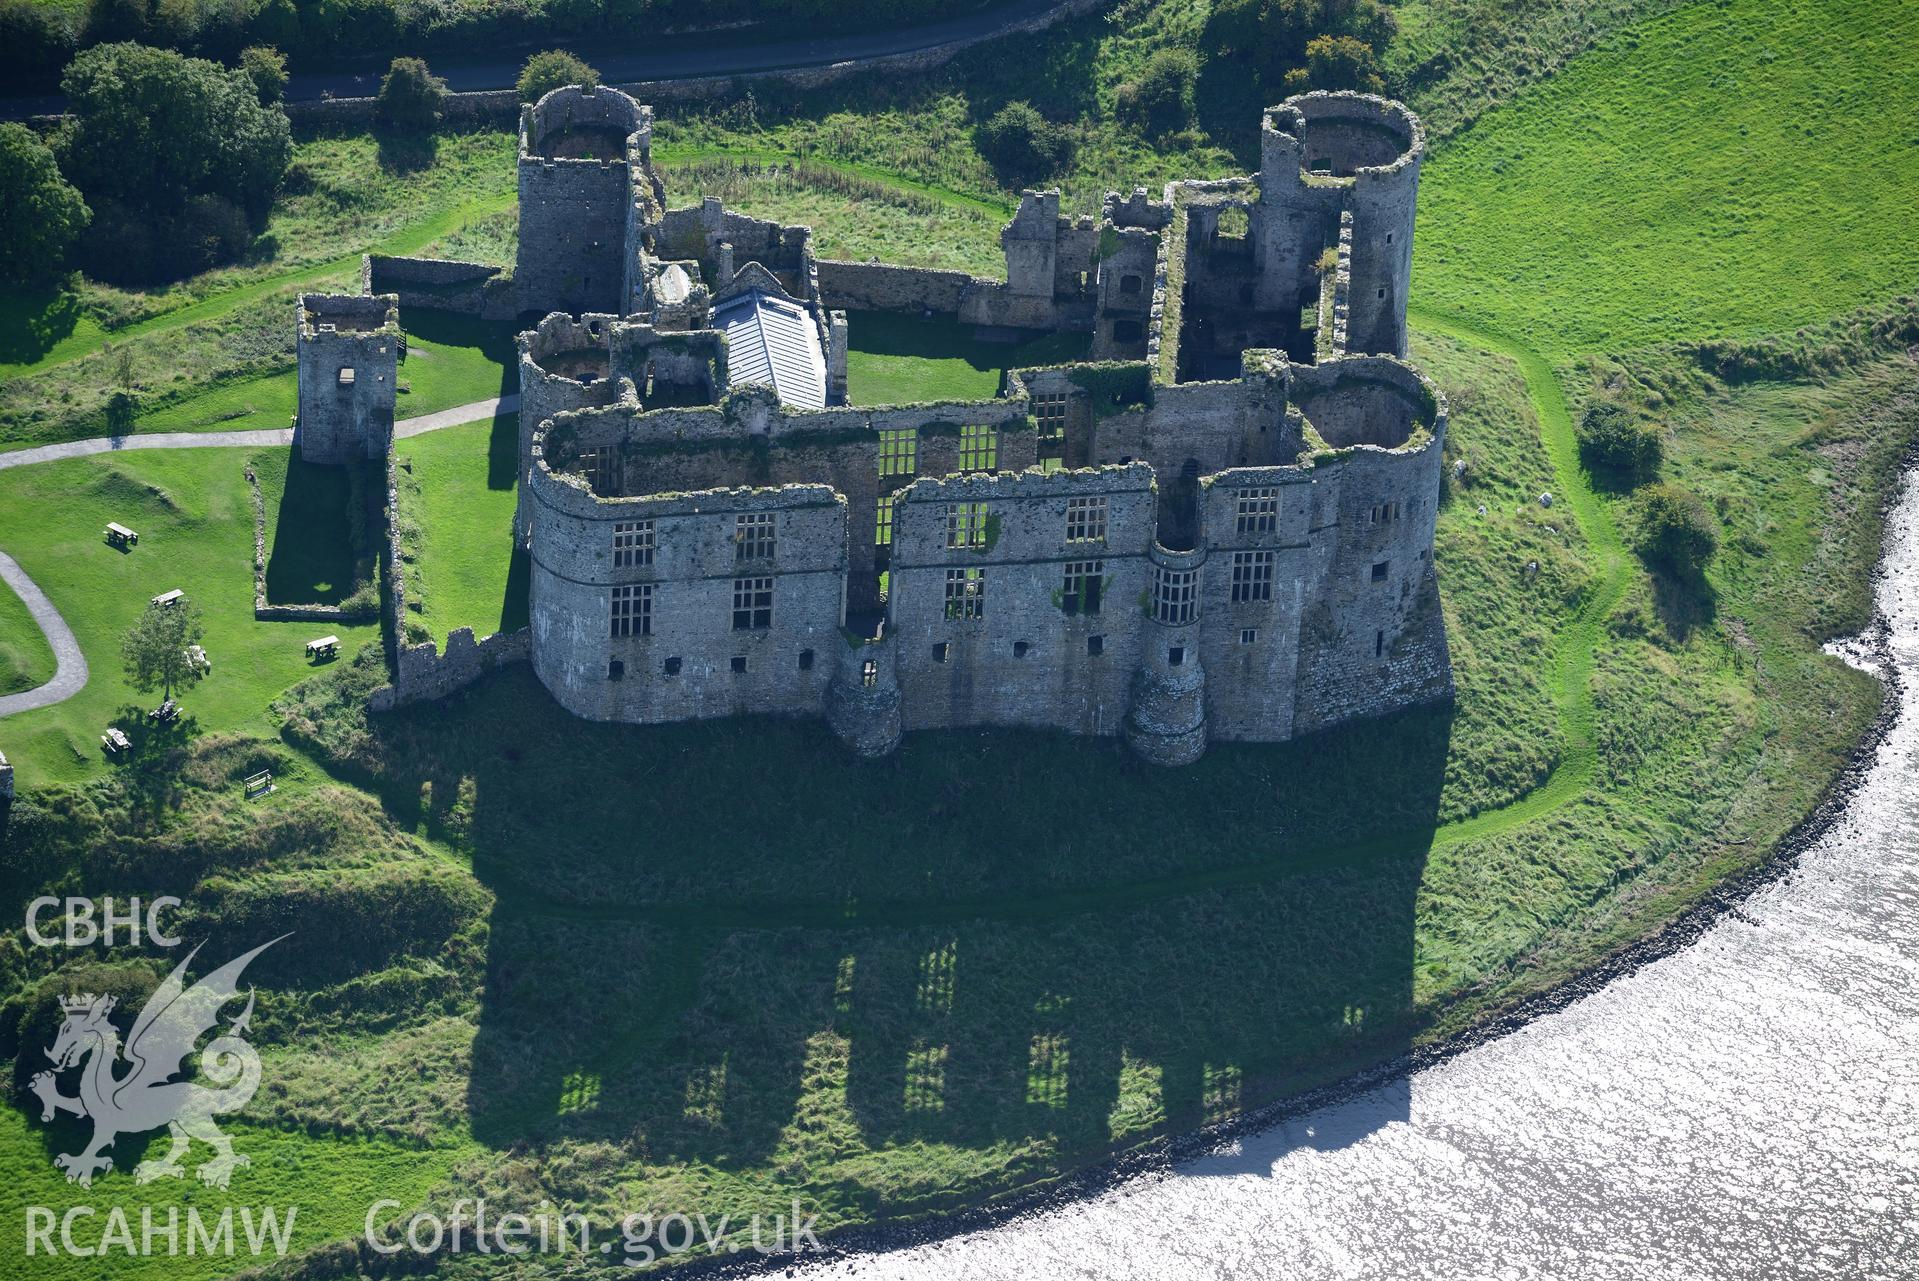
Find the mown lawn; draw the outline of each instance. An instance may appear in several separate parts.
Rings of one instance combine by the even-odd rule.
[[[56,666],[54,654],[17,594],[5,582],[0,582],[0,694],[13,693],[36,687],[52,677]]]
[[[417,525],[418,571],[409,576],[409,604],[420,607],[411,616],[443,649],[447,633],[458,627],[471,627],[477,638],[527,625],[527,580],[524,556],[513,553],[512,524],[517,492],[517,416],[508,416],[446,429],[400,443],[399,455],[412,476],[403,496],[403,518]]]
[[[71,626],[92,669],[84,691],[62,704],[8,717],[0,733],[23,786],[90,777],[108,771],[98,739],[109,724],[118,723],[138,740],[146,734],[140,709],[158,705],[159,694],[140,695],[125,685],[120,658],[120,640],[154,594],[180,587],[204,612],[212,674],[181,696],[183,724],[170,738],[219,729],[267,730],[266,703],[309,672],[302,644],[318,632],[313,624],[258,623],[253,620],[253,514],[243,468],[256,467],[273,514],[286,469],[286,450],[211,449],[131,452],[0,471],[0,508],[9,514],[0,531],[0,544],[39,583]],[[104,545],[99,532],[109,518],[140,531],[139,547],[126,554]],[[379,633],[376,625],[329,626],[341,635],[347,655]]]
[[[880,313],[853,312],[848,315],[848,391],[854,405],[883,405],[950,399],[988,399],[998,394],[1005,369],[1080,359],[1086,350],[1086,336],[1070,334],[1030,336],[1012,341],[982,341],[972,326],[945,319],[924,319]]]

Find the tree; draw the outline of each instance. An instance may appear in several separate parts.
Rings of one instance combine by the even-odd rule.
[[[1663,456],[1663,441],[1658,426],[1638,421],[1624,406],[1612,401],[1596,400],[1584,409],[1575,430],[1581,454],[1591,468],[1608,470],[1634,477],[1649,475],[1657,471]]]
[[[439,121],[447,91],[445,81],[431,74],[425,60],[415,57],[396,57],[392,61],[378,93],[377,112],[382,122],[397,129],[422,132],[431,130]]]
[[[31,0],[0,0],[0,81],[17,93],[49,91],[57,86],[59,71],[72,56],[76,41],[73,18],[65,9]]]
[[[188,650],[204,640],[204,626],[199,608],[183,596],[169,605],[149,605],[123,640],[123,654],[127,683],[138,692],[149,693],[159,686],[165,699],[172,699],[174,687],[189,688],[205,675],[205,665],[190,658]]]
[[[1308,47],[1319,37],[1350,37],[1374,55],[1389,42],[1397,27],[1392,11],[1378,0],[1218,0],[1206,25],[1202,41],[1208,53],[1229,59],[1244,68],[1267,94],[1280,91],[1297,92],[1305,79],[1315,87],[1328,87],[1313,78]],[[1335,44],[1321,47],[1322,74],[1334,74],[1355,55],[1351,50]],[[1288,79],[1297,70],[1306,74]]]
[[[1064,164],[1072,152],[1072,136],[1063,128],[1050,122],[1027,102],[1015,101],[1006,104],[975,131],[975,146],[1009,184],[1051,176]]]
[[[257,219],[265,213],[292,157],[289,121],[280,108],[261,105],[253,80],[239,69],[135,44],[115,44],[86,49],[72,61],[61,84],[69,99],[71,117],[55,140],[61,167],[99,213],[104,205],[116,205],[129,217],[154,226],[182,212],[192,196],[218,195]],[[100,247],[109,258],[123,251],[110,242]]]
[[[1186,128],[1193,120],[1199,66],[1196,54],[1183,46],[1157,50],[1146,63],[1138,79],[1121,85],[1116,93],[1115,108],[1120,117],[1156,135],[1162,135]]]
[[[589,88],[597,86],[601,82],[598,71],[569,51],[552,50],[535,54],[526,61],[518,81],[518,91],[521,102],[533,103],[552,90],[569,85],[578,85]]]
[[[43,280],[55,274],[92,216],[80,193],[61,174],[51,151],[31,130],[17,123],[0,124],[0,281],[19,284]]]
[[[1697,576],[1718,549],[1717,524],[1700,500],[1689,491],[1667,482],[1647,486],[1638,493],[1633,506],[1633,543],[1636,551],[1647,561],[1687,577]]]
[[[278,103],[283,99],[288,78],[285,55],[271,45],[257,45],[243,49],[240,55],[240,65],[254,84],[259,101],[264,105]]]

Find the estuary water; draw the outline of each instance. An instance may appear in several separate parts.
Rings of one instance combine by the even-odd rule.
[[[1911,485],[1890,522],[1879,602],[1891,628],[1884,659],[1898,669],[1904,701],[1857,791],[1791,874],[1765,886],[1687,945],[1508,1035],[1161,1173],[995,1227],[932,1244],[817,1263],[799,1275],[876,1279],[1203,1278],[1528,1279],[1919,1278],[1919,696],[1919,484]]]

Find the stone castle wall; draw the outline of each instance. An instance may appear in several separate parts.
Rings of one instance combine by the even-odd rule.
[[[339,465],[383,456],[389,448],[393,428],[401,334],[395,295],[303,295],[295,300],[298,391],[294,446],[304,462]]]
[[[373,691],[368,706],[379,713],[412,704],[442,699],[477,682],[484,675],[505,665],[528,661],[530,654],[530,632],[526,627],[511,633],[496,633],[476,642],[471,628],[461,627],[450,632],[443,655],[432,642],[400,648],[391,683]]]

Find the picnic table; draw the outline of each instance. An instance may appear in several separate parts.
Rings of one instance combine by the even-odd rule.
[[[149,714],[149,718],[160,724],[169,724],[179,716],[179,710],[176,700],[169,698],[163,702],[161,706]]]
[[[101,739],[106,751],[110,753],[116,753],[126,751],[131,748],[131,742],[123,732],[117,727],[109,727]]]
[[[182,589],[175,588],[162,593],[151,598],[150,604],[155,607],[170,607],[184,597]]]
[[[115,522],[109,522],[105,529],[105,536],[108,543],[117,547],[122,547],[138,544],[139,536],[137,532]]]
[[[306,652],[308,657],[314,659],[332,657],[338,654],[339,638],[334,634],[306,642]]]

